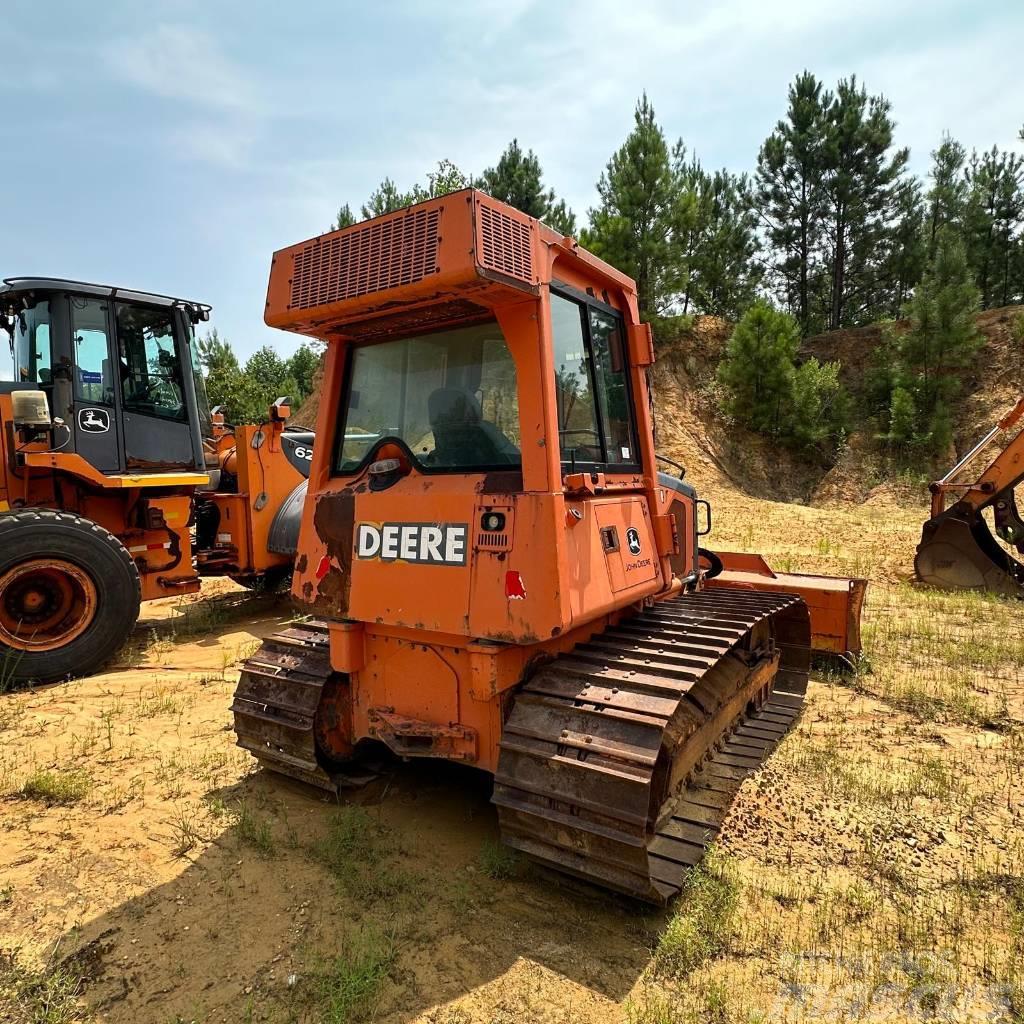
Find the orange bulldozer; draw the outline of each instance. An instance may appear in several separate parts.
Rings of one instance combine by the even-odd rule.
[[[765,758],[798,713],[814,647],[856,655],[863,581],[775,575],[762,561],[717,557],[698,548],[711,511],[685,480],[659,472],[648,371],[655,357],[650,326],[640,321],[634,282],[566,237],[475,190],[463,190],[291,246],[273,255],[266,323],[327,342],[316,436],[291,593],[308,618],[272,636],[245,664],[232,702],[237,740],[267,768],[331,791],[346,784],[350,763],[374,740],[403,758],[447,758],[492,773],[502,840],[544,864],[656,904],[678,892],[686,868],[699,860],[740,781]]]

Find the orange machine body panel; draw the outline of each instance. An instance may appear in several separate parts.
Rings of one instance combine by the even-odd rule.
[[[199,579],[193,567],[190,526],[192,493],[198,481],[208,479],[202,474],[102,474],[80,455],[49,451],[44,442],[20,443],[11,429],[0,430],[0,512],[15,508],[54,508],[78,514],[91,520],[119,538],[139,568],[143,601],[199,591]],[[0,395],[0,426],[13,423],[10,395]],[[157,522],[164,524],[151,529],[140,524]]]
[[[564,651],[627,613],[699,583],[693,490],[668,484],[658,473],[647,371],[653,359],[650,328],[639,321],[635,289],[630,279],[528,216],[473,190],[464,190],[290,247],[275,253],[268,291],[266,323],[327,341],[317,434],[293,580],[293,596],[303,610],[330,623],[332,668],[347,676],[351,697],[353,742],[370,735],[383,739],[399,754],[456,757],[495,770],[505,697],[533,661]],[[482,323],[494,326],[514,363],[519,465],[478,471],[436,471],[382,434],[353,433],[343,419],[359,348]],[[554,297],[578,304],[584,325],[599,313],[622,340],[608,367],[625,378],[634,440],[622,442],[620,465],[580,466],[564,462],[558,439],[566,432],[566,394],[575,393],[563,365],[555,366],[552,312]],[[358,466],[338,457],[343,446],[366,437],[369,448]],[[445,391],[447,368],[428,385]],[[502,525],[494,532],[485,527],[493,513]]]

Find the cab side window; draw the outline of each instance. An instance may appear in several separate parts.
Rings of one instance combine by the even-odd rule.
[[[105,302],[71,296],[72,337],[75,365],[75,377],[74,386],[76,399],[91,404],[113,405],[114,399],[114,389],[111,362],[109,356],[107,306]]]
[[[561,456],[563,463],[603,461],[590,362],[584,328],[582,305],[552,293],[551,298],[551,317],[554,358],[555,388]]]
[[[639,450],[636,444],[621,318],[610,310],[551,292],[551,311],[556,401],[562,463],[569,467],[577,463],[618,467],[633,467],[639,464]]]
[[[173,315],[170,311],[118,305],[116,309],[119,358],[124,410],[170,419],[184,420],[186,416],[181,365],[175,340]]]

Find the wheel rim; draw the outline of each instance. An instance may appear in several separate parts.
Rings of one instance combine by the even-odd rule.
[[[34,559],[11,568],[0,577],[0,641],[14,649],[32,652],[49,651],[66,645],[82,634],[95,618],[97,607],[97,591],[94,582],[81,568],[67,561],[48,559]]]

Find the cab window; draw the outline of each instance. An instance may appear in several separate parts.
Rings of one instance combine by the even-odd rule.
[[[38,383],[45,388],[52,383],[51,368],[50,312],[49,303],[44,301],[18,314],[15,322],[14,345],[15,367],[15,379],[24,382]]]
[[[627,377],[621,317],[611,311],[552,292],[551,309],[556,404],[562,463],[567,470],[578,463],[632,468],[639,463]]]
[[[173,315],[171,311],[119,304],[116,308],[118,346],[124,410],[169,419],[184,420],[186,416],[181,362],[175,344]]]
[[[342,414],[342,431],[334,469],[341,474],[357,471],[382,439],[400,440],[424,470],[459,472],[517,466],[521,463],[515,366],[499,325],[491,322],[355,347],[350,356],[347,397]]]
[[[107,306],[105,302],[71,296],[71,314],[75,369],[75,397],[80,401],[92,404],[112,405],[114,401],[114,388],[109,355]]]

